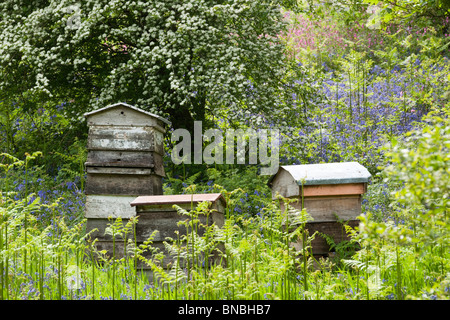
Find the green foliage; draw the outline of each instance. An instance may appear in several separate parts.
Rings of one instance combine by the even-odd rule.
[[[382,26],[378,29],[369,29],[360,24],[367,20],[367,13],[360,15],[357,10],[346,4],[347,11],[333,9],[330,13],[322,12],[326,22],[317,23],[312,15],[290,15],[291,27],[285,41],[290,50],[307,69],[314,70],[321,92],[324,96],[318,108],[312,109],[307,115],[307,122],[302,126],[293,126],[292,134],[283,138],[281,162],[289,164],[328,162],[357,161],[366,166],[374,176],[385,162],[385,152],[381,148],[391,137],[398,136],[412,129],[432,107],[442,106],[447,103],[450,89],[447,39],[432,27],[420,31],[416,26],[398,25]],[[354,15],[354,25],[343,24],[344,14]],[[342,2],[333,2],[333,6]]]
[[[414,226],[416,240],[428,245],[449,246],[449,228],[450,170],[450,126],[448,106],[442,110],[432,112],[427,118],[421,129],[408,133],[403,141],[394,138],[388,154],[391,163],[386,169],[386,180],[402,186],[400,190],[396,191],[393,195],[400,208],[400,215],[408,220],[408,225]]]
[[[362,2],[370,4],[377,7],[380,12],[379,12],[382,22],[387,23],[391,22],[407,24],[412,22],[418,24],[422,27],[425,26],[442,25],[442,21],[450,16],[450,4],[445,0],[407,0],[394,1],[378,0],[363,0]]]
[[[38,162],[44,166],[46,171],[54,175],[58,173],[58,168],[61,164],[61,158],[54,155],[63,155],[62,159],[65,163],[65,167],[72,167],[78,164],[75,159],[65,158],[66,153],[72,153],[74,149],[85,148],[84,143],[87,136],[85,124],[78,124],[74,125],[68,120],[64,111],[64,104],[56,106],[45,104],[36,103],[31,107],[26,107],[26,104],[19,100],[19,102],[12,102],[8,103],[5,101],[0,102],[0,147],[3,151],[20,158],[29,150],[39,149],[44,155]],[[84,156],[82,151],[80,157]]]
[[[84,220],[69,228],[60,217],[53,225],[41,226],[35,218],[33,212],[44,209],[38,198],[31,202],[26,199],[16,200],[3,198],[0,208],[0,262],[3,271],[0,278],[2,299],[239,299],[387,299],[396,298],[448,299],[448,254],[435,247],[433,255],[427,254],[426,250],[417,251],[412,247],[388,239],[402,239],[398,234],[387,237],[376,235],[377,241],[368,242],[366,226],[361,236],[349,229],[354,241],[363,245],[357,254],[337,265],[323,260],[315,261],[309,251],[309,243],[316,235],[307,235],[304,225],[309,219],[306,211],[287,210],[281,213],[275,202],[260,211],[259,215],[248,217],[229,214],[223,227],[201,223],[199,217],[212,213],[208,202],[201,203],[193,210],[177,209],[183,218],[179,228],[186,228],[187,232],[183,237],[176,233],[171,238],[167,238],[165,252],[152,245],[156,230],[143,244],[138,244],[132,239],[137,218],[126,222],[115,218],[105,231],[119,241],[124,241],[124,252],[97,251],[95,243],[84,232]],[[153,283],[137,271],[138,262],[147,264],[155,274]],[[166,253],[176,258],[169,268],[162,268],[160,264]],[[231,192],[221,189],[229,202],[232,195],[243,194],[238,189]],[[302,247],[297,251],[292,243],[302,241]],[[60,207],[60,202],[56,201],[49,205],[56,210]],[[194,231],[204,227],[205,231],[201,237]],[[187,192],[196,192],[195,188],[191,185]],[[382,235],[390,234],[393,229],[385,230]],[[27,229],[24,229],[24,219],[28,219]],[[280,199],[288,205],[289,199]],[[313,261],[319,269],[314,270]]]
[[[75,181],[79,180],[80,190],[84,191],[85,169],[85,164],[87,156],[87,150],[85,146],[84,140],[79,140],[76,137],[73,144],[69,148],[65,150],[65,153],[62,153],[55,151],[53,153],[56,159],[60,159],[60,168],[56,176],[56,180],[60,183],[67,181]]]
[[[338,219],[338,221],[342,227],[342,235],[349,235],[350,240],[343,240],[337,243],[335,242],[333,238],[324,233],[319,233],[318,236],[324,238],[328,245],[331,253],[330,258],[334,264],[338,266],[346,260],[352,257],[358,249],[360,249],[358,241],[358,230],[353,228],[347,224],[347,222]]]
[[[31,4],[13,0],[0,3],[0,149],[8,153],[0,153],[0,299],[450,299],[449,224],[449,121],[448,102],[450,87],[448,56],[448,8],[445,1],[336,1],[316,3],[312,1],[188,1],[77,1],[35,1]],[[352,239],[337,243],[322,233],[308,234],[305,224],[310,218],[306,210],[293,210],[284,199],[287,210],[281,213],[256,165],[167,165],[163,193],[221,192],[228,202],[224,227],[203,225],[199,216],[211,214],[208,202],[188,211],[177,207],[187,234],[166,239],[164,252],[152,244],[156,231],[139,246],[132,236],[138,219],[113,219],[105,231],[123,244],[124,252],[100,250],[84,231],[83,196],[86,128],[81,113],[120,100],[171,118],[175,128],[188,126],[194,120],[203,120],[206,128],[278,128],[282,134],[281,163],[303,163],[357,160],[370,169],[374,177],[363,200],[363,213],[359,229],[342,226]],[[310,242],[322,235],[336,252],[333,258],[317,260],[310,253]],[[138,273],[138,262],[148,265],[155,275],[154,283]],[[160,265],[167,253],[177,258],[167,270]],[[279,4],[295,10],[297,16],[279,8]],[[202,237],[193,231],[204,227]],[[31,155],[26,150],[42,150]],[[404,135],[410,128],[420,128]]]
[[[423,267],[427,268],[429,273],[442,280],[448,275],[450,263],[448,249],[450,239],[449,224],[449,212],[450,172],[449,143],[450,131],[448,106],[441,110],[432,112],[420,129],[408,133],[404,139],[393,139],[388,152],[389,165],[384,169],[384,178],[385,182],[397,187],[391,192],[391,205],[397,213],[393,218],[383,221],[376,221],[372,218],[370,213],[361,217],[361,241],[368,251],[372,250],[376,252],[390,247],[395,254],[395,292],[397,299],[404,299],[408,293],[409,298],[420,298],[432,296],[442,298],[448,298],[448,289],[436,287],[436,283],[423,282]],[[377,256],[369,258],[360,253],[360,257],[364,259],[376,260],[379,267],[383,265]]]
[[[69,0],[36,2],[34,6],[17,5],[17,0],[7,0],[0,4],[0,76],[0,94],[3,101],[18,101],[35,111],[44,103],[55,104],[72,101],[65,106],[68,120],[74,125],[85,110],[123,101],[158,114],[169,115],[175,128],[185,127],[187,120],[204,120],[207,113],[216,114],[221,110],[227,110],[230,118],[240,119],[244,111],[253,117],[260,113],[270,116],[273,106],[286,100],[291,94],[289,83],[285,81],[289,66],[284,55],[284,47],[276,37],[285,26],[278,1],[190,1],[80,1],[75,4]]]
[[[270,205],[271,201],[271,192],[267,184],[267,176],[262,176],[257,173],[258,169],[256,166],[248,166],[220,165],[220,168],[209,168],[205,171],[200,171],[184,179],[180,177],[175,178],[169,175],[163,186],[164,194],[172,194],[189,193],[188,189],[191,185],[195,185],[197,193],[223,192],[226,196],[226,191],[236,186],[239,186],[239,192],[234,192],[231,197],[229,206],[232,214],[241,215],[248,217],[251,216],[259,215],[264,208]],[[203,177],[200,179],[201,173]]]

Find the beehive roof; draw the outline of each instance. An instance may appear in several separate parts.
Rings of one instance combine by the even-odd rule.
[[[306,185],[338,184],[357,183],[367,183],[371,175],[367,169],[357,162],[345,162],[341,163],[332,163],[314,164],[280,166],[278,173],[271,177],[269,184],[269,186],[281,170],[286,170],[299,185]]]
[[[160,120],[170,126],[171,122],[164,118],[160,116],[141,109],[123,102],[118,102],[120,103],[113,104],[84,114],[85,117],[88,117],[92,115],[112,109],[117,107],[122,106],[129,108],[155,118]]]
[[[140,196],[138,197],[130,203],[131,206],[148,205],[174,204],[185,203],[190,203],[192,202],[196,203],[205,201],[214,202],[221,198],[225,202],[222,193],[210,193],[208,194],[190,194],[168,195],[162,195]]]

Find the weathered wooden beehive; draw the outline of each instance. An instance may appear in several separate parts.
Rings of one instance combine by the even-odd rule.
[[[89,128],[88,143],[88,152],[86,164],[87,177],[85,187],[86,199],[85,216],[87,220],[87,231],[97,228],[103,231],[110,217],[128,219],[135,216],[135,210],[129,205],[138,195],[157,195],[162,194],[162,178],[165,174],[163,164],[164,147],[163,143],[165,128],[170,122],[161,117],[124,103],[118,103],[85,114]],[[100,241],[110,241],[105,238]]]
[[[193,194],[140,196],[131,202],[131,206],[135,208],[139,220],[136,226],[136,238],[138,243],[142,243],[146,240],[155,232],[152,239],[152,246],[161,250],[165,255],[162,266],[166,267],[175,260],[175,256],[170,254],[165,250],[163,242],[171,238],[175,240],[182,237],[193,230],[183,225],[177,225],[181,221],[190,221],[190,217],[179,213],[173,206],[176,205],[189,212],[192,208],[196,208],[198,203],[206,201],[211,203],[209,216],[202,214],[195,218],[199,220],[198,227],[200,224],[207,225],[215,225],[220,228],[224,223],[224,211],[226,204],[224,197],[219,193],[213,193],[211,194]],[[203,236],[205,229],[199,226],[196,231],[199,236]],[[219,258],[212,249],[210,260],[211,259]],[[144,256],[148,257],[150,253]],[[185,263],[184,259],[181,263]]]
[[[357,226],[360,221],[356,219],[361,212],[362,195],[367,191],[367,183],[371,175],[365,167],[356,162],[348,162],[344,163],[334,163],[281,166],[278,171],[268,182],[272,190],[272,198],[276,199],[277,194],[287,198],[299,199],[289,205],[300,210],[304,207],[313,220],[305,224],[310,235],[317,231],[331,237],[336,244],[348,239],[342,224],[338,220],[342,220],[352,227]],[[331,249],[323,237],[316,236],[311,245],[313,254],[327,256]],[[281,210],[284,210],[284,203],[280,201]]]

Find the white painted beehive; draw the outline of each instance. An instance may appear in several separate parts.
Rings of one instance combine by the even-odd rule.
[[[163,164],[164,144],[164,135],[170,122],[159,116],[124,103],[118,103],[85,114],[89,129],[86,168],[87,177],[85,186],[86,200],[85,216],[87,220],[87,230],[107,224],[109,217],[127,219],[135,216],[135,210],[129,204],[139,195],[162,195],[162,179],[165,175]]]

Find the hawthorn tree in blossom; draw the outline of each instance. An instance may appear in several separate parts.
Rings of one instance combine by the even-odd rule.
[[[289,61],[278,35],[284,28],[282,7],[291,1],[241,0],[172,0],[133,1],[125,0],[82,0],[78,1],[60,0],[5,0],[0,3],[0,98],[5,108],[14,103],[25,111],[67,103],[64,107],[66,116],[75,123],[81,119],[84,112],[121,101],[170,118],[174,128],[189,128],[195,120],[205,120],[207,115],[214,117],[225,116],[229,120],[256,119],[278,117],[292,122],[300,119],[291,112],[293,103],[306,103],[308,95],[313,95],[313,90],[304,85],[309,79],[295,62]]]

